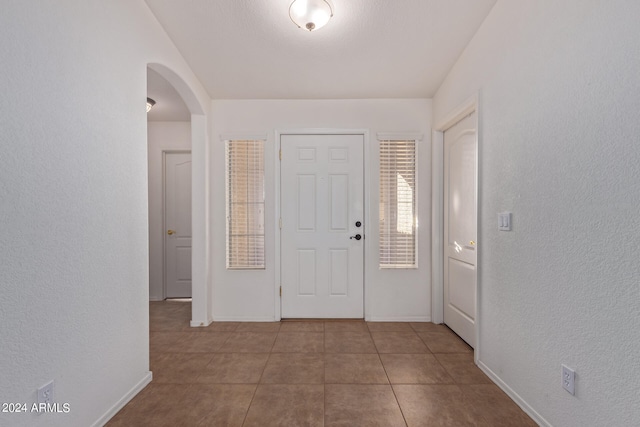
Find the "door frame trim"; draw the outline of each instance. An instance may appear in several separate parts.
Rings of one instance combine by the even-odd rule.
[[[192,150],[176,150],[168,149],[166,150],[162,150],[162,213],[161,211],[162,231],[162,300],[164,301],[167,297],[167,281],[166,283],[167,275],[166,268],[167,264],[166,257],[166,251],[167,247],[166,242],[166,231],[167,229],[166,220],[166,159],[168,154],[187,154],[192,155]],[[193,292],[193,279],[192,281],[192,294]]]
[[[481,286],[479,275],[482,237],[480,227],[480,212],[478,208],[481,204],[481,194],[479,190],[480,170],[479,148],[481,140],[480,133],[480,93],[477,92],[447,114],[434,127],[432,134],[432,260],[432,323],[443,323],[444,317],[444,132],[468,115],[475,111],[476,115],[476,231],[477,244],[476,249],[476,303],[474,360],[477,365],[479,356],[480,340],[479,328],[481,315],[480,308]]]
[[[274,219],[275,235],[274,243],[275,249],[274,312],[276,321],[281,321],[281,300],[280,296],[281,278],[281,231],[279,223],[281,215],[280,205],[281,201],[280,187],[281,183],[281,164],[279,156],[281,145],[281,136],[286,135],[363,135],[363,154],[364,218],[365,230],[369,231],[370,227],[366,226],[370,223],[370,162],[369,129],[313,128],[302,128],[300,129],[289,129],[275,130],[274,151],[275,175],[275,215]],[[367,255],[373,253],[370,247],[371,239],[364,238],[363,272],[363,290],[364,296],[363,307],[365,320],[368,320],[370,301],[366,277]]]

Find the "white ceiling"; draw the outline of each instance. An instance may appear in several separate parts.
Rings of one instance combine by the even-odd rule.
[[[291,0],[145,0],[150,8],[183,55],[212,98],[217,99],[333,99],[356,98],[431,98],[494,4],[497,0],[331,0],[335,15],[325,27],[313,32],[306,32],[296,27],[289,19],[288,10]]]

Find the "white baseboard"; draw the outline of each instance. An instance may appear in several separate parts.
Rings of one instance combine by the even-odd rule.
[[[520,396],[512,389],[489,368],[482,362],[478,360],[478,367],[500,388],[526,413],[539,425],[543,427],[551,427],[553,426],[536,411]]]
[[[191,320],[190,322],[190,326],[193,327],[206,327],[210,325],[210,324],[214,321],[210,319],[208,320]]]
[[[431,316],[373,316],[365,321],[376,322],[431,322]]]
[[[151,296],[149,298],[150,303],[151,302],[163,301],[165,300],[161,297],[157,297]]]
[[[152,372],[148,371],[142,379],[100,418],[96,422],[92,424],[92,427],[102,427],[126,405],[130,401],[152,381]]]
[[[401,316],[395,317],[391,316],[387,317],[382,316],[380,317],[373,317],[369,319],[365,319],[366,321],[377,322],[430,322],[431,320],[430,316]],[[231,316],[229,317],[216,317],[213,321],[218,322],[278,322],[272,317],[249,317]],[[191,327],[198,327],[203,326],[200,321],[191,321]],[[208,326],[212,321],[209,321]]]
[[[213,321],[218,322],[279,322],[273,317],[250,317],[234,316],[226,317],[214,317]]]

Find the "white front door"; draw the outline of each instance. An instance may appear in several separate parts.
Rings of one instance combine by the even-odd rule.
[[[164,205],[165,213],[164,257],[165,297],[170,298],[182,298],[191,297],[191,214],[191,153],[165,153]]]
[[[477,201],[476,171],[477,163],[476,113],[474,112],[444,132],[444,182],[444,322],[470,345],[475,347],[476,289],[477,275],[476,271]]]
[[[364,192],[363,159],[364,135],[281,135],[281,192],[280,196],[281,220],[281,282],[282,290],[281,309],[283,318],[363,318],[364,312],[363,290],[364,284]]]

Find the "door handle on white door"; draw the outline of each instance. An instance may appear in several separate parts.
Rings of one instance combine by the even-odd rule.
[[[168,230],[167,233],[168,235],[172,235],[176,233],[175,232],[174,230]]]
[[[361,234],[357,234],[354,236],[350,236],[350,239],[361,240],[362,238]]]

